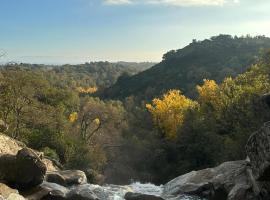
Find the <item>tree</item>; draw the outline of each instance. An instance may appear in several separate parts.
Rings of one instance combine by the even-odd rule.
[[[18,138],[24,127],[25,129],[25,120],[26,116],[30,114],[30,107],[34,107],[37,106],[38,102],[35,97],[42,89],[46,83],[42,81],[38,75],[34,73],[21,71],[8,70],[6,71],[2,71],[2,76],[0,80],[0,103],[1,107],[0,111],[2,119],[6,121],[10,126],[10,131],[13,138]]]
[[[152,105],[150,104],[146,104],[146,107],[151,114],[152,114],[154,122],[161,130],[165,136],[165,137],[170,138],[174,138],[178,135],[176,135],[177,129],[181,127],[181,126],[184,121],[186,112],[188,111],[196,108],[198,104],[190,99],[181,94],[182,93],[178,90],[170,90],[168,93],[164,94],[162,99],[157,99],[157,98],[152,101]]]

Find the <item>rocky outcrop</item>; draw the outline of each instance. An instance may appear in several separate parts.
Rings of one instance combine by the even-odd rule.
[[[126,199],[124,200],[164,200],[163,198],[152,195],[143,194],[137,193],[127,192],[129,193],[126,193],[124,198]]]
[[[2,180],[15,187],[21,189],[29,188],[33,187],[42,183],[44,179],[46,171],[46,167],[37,154],[32,150],[28,148],[24,148],[20,150],[19,150],[16,156],[7,154],[0,156],[0,180]]]
[[[256,180],[261,181],[270,181],[270,122],[268,122],[259,130],[252,135],[249,139],[246,146],[246,151],[251,163],[253,173]]]
[[[233,200],[241,200],[254,199],[252,191],[252,187],[247,176],[248,162],[243,160],[244,161],[238,161],[226,162],[215,168],[210,168],[198,171],[194,171],[176,178],[168,183],[164,187],[164,196],[172,195],[185,194],[196,195],[210,199],[224,200],[228,199]]]
[[[48,172],[45,179],[46,181],[55,183],[59,184],[63,186],[68,186],[81,184],[85,184],[87,183],[87,179],[85,174],[83,171],[77,170],[66,170],[64,171]]]

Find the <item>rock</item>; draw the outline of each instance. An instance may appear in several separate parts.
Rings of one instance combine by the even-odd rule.
[[[0,120],[0,132],[2,133],[8,130],[9,127],[8,126],[3,120]]]
[[[5,135],[4,134],[0,134],[0,154],[5,154],[16,155],[18,151],[27,146],[24,145],[24,144]]]
[[[127,192],[129,193],[126,193],[124,198],[127,200],[164,200],[163,198],[152,195],[143,194],[137,193]]]
[[[27,147],[26,146],[25,144],[21,142],[11,138],[6,135],[0,133],[0,154],[3,154],[16,155],[20,149]],[[59,169],[56,164],[52,161],[46,158],[43,158],[42,161],[46,166],[48,171],[58,171]],[[41,152],[35,151],[38,155],[42,154]]]
[[[18,190],[13,189],[2,183],[0,183],[0,194],[3,198],[7,198],[11,195],[10,194],[14,193],[17,194],[19,193]]]
[[[253,134],[252,134],[247,143],[246,148],[246,152],[250,160],[251,165],[253,174],[256,180],[261,181],[270,181],[270,122],[268,122],[259,130]]]
[[[57,167],[61,165],[57,163],[57,164],[56,166],[55,162],[47,158],[43,158],[42,160],[43,162],[46,166],[48,172],[60,171],[59,170],[63,167],[59,168],[61,167]]]
[[[83,171],[75,170],[64,170],[66,171],[48,172],[46,175],[46,180],[47,182],[51,182],[59,184],[65,186],[76,185],[81,184],[85,184],[87,183],[87,179],[85,174]]]
[[[230,195],[231,200],[235,196],[239,195],[244,197],[248,196],[251,191],[252,186],[250,184],[246,173],[248,165],[248,161],[234,161],[230,162],[226,162],[222,164],[215,168],[210,168],[198,171],[194,171],[184,175],[178,177],[165,185],[163,194],[164,196],[184,194],[195,195],[206,198],[210,199],[219,200],[226,200]],[[244,193],[242,196],[240,193]]]
[[[74,187],[67,195],[67,200],[100,200],[93,191],[83,185],[81,185]]]
[[[239,184],[234,187],[233,188],[230,192],[228,196],[228,200],[249,200],[247,199],[252,200],[257,198],[252,194],[252,192],[248,186],[247,185],[243,185]]]
[[[65,200],[67,199],[67,195],[70,191],[70,190],[60,185],[53,183],[43,183],[42,186],[44,188],[50,191],[44,196],[43,196],[42,200]]]
[[[66,195],[71,191],[65,187],[62,186],[54,183],[44,182],[42,184],[28,191],[24,194],[28,200],[51,200],[66,199]]]
[[[3,180],[9,184],[19,189],[27,189],[33,187],[42,183],[45,177],[46,169],[46,167],[37,154],[32,150],[28,148],[24,148],[19,151],[18,152],[16,156],[10,155],[5,154],[5,155],[0,156],[0,179]]]
[[[18,190],[13,189],[2,183],[0,183],[0,200],[25,200],[24,197],[19,194]]]
[[[105,181],[105,176],[101,174],[100,174],[94,170],[92,169],[88,169],[84,171],[86,175],[89,182],[93,184],[103,185]]]
[[[14,193],[10,194],[10,196],[5,200],[24,200],[26,199],[22,196],[18,194]]]
[[[63,186],[56,184],[57,183],[44,182],[33,190],[28,192],[28,194],[25,194],[27,200],[100,200],[100,198],[98,198],[93,190],[93,188],[89,187],[89,184],[73,186],[72,188],[67,188]],[[101,198],[101,200],[104,200],[108,198],[106,198]]]

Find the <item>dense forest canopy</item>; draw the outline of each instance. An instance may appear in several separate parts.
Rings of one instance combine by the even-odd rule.
[[[38,150],[44,151],[45,155],[62,163],[65,168],[78,169],[86,171],[93,170],[96,174],[101,173],[105,175],[107,183],[123,184],[135,180],[158,183],[163,183],[179,175],[189,171],[217,165],[224,161],[241,159],[245,158],[244,146],[248,137],[264,122],[270,120],[270,113],[261,98],[263,94],[270,92],[270,52],[264,49],[270,44],[270,39],[263,37],[249,37],[239,38],[222,35],[211,39],[199,42],[195,41],[183,49],[165,54],[162,62],[150,69],[133,76],[128,75],[139,71],[134,69],[137,64],[123,66],[121,62],[117,64],[103,63],[87,63],[83,65],[48,66],[42,65],[15,64],[2,66],[0,70],[0,116],[9,126],[7,134],[24,142],[31,147]],[[126,83],[127,92],[119,93],[119,100],[98,98],[100,88],[110,87],[117,79],[117,83],[105,92]],[[143,63],[142,68],[148,67],[151,63]],[[153,84],[152,90],[147,89],[149,83]],[[157,96],[147,101],[139,100]],[[97,177],[93,176],[90,181],[95,182]]]
[[[107,98],[121,99],[133,95],[141,99],[148,100],[161,95],[170,89],[179,89],[185,94],[193,98],[196,94],[195,86],[202,83],[202,79],[213,79],[219,83],[226,77],[235,77],[237,74],[242,73],[253,63],[257,61],[263,49],[270,48],[270,38],[262,36],[254,37],[247,36],[245,37],[233,37],[229,35],[219,35],[202,41],[192,40],[194,41],[182,49],[170,51],[163,56],[163,61],[149,69],[133,76],[118,80],[118,82],[104,92],[103,96]]]
[[[62,86],[60,87],[65,87],[72,88],[81,87],[85,88],[90,87],[95,87],[101,90],[110,86],[115,83],[120,76],[128,76],[133,75],[139,72],[149,68],[156,63],[146,62],[139,63],[129,62],[119,62],[115,63],[105,62],[89,62],[89,63],[74,65],[53,65],[31,64],[25,64],[23,63],[19,64],[15,63],[11,63],[6,65],[2,65],[2,68],[16,68],[28,70],[41,71],[46,75],[50,82],[56,82]]]

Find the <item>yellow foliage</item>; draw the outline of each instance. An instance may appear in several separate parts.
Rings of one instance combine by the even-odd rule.
[[[98,125],[100,124],[100,120],[101,119],[97,118],[93,120],[94,123]]]
[[[98,88],[96,87],[87,87],[89,88],[78,87],[77,90],[79,93],[86,94],[92,94],[96,92],[97,92]]]
[[[74,112],[69,115],[69,120],[71,123],[75,122],[78,118],[78,113],[76,112]]]
[[[218,95],[219,85],[218,87],[217,83],[213,80],[204,79],[204,84],[202,86],[198,86],[196,87],[199,94],[199,101],[202,102],[211,102],[215,101]]]
[[[177,129],[183,124],[185,116],[186,111],[187,111],[196,107],[198,103],[189,99],[183,95],[181,93],[179,90],[170,90],[168,93],[164,94],[162,99],[157,99],[157,98],[152,101],[152,104],[146,104],[146,107],[151,114],[152,114],[153,118],[155,124],[164,131],[166,137],[171,139],[176,137]]]

